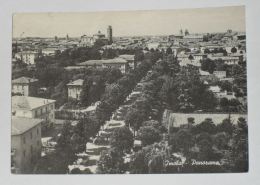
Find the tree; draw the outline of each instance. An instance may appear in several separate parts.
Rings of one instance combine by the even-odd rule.
[[[88,106],[92,103],[96,102],[96,101],[100,100],[101,95],[104,93],[105,89],[105,85],[103,80],[101,76],[97,75],[92,75],[94,76],[86,76],[83,83],[81,95],[81,104],[87,106]]]
[[[86,143],[89,142],[90,137],[92,137],[96,135],[99,129],[99,126],[96,119],[93,117],[85,117],[81,119],[80,119],[76,126],[75,126],[73,130],[73,134],[71,138],[72,142],[72,146],[76,152],[81,152],[85,151],[86,147]]]
[[[139,151],[135,153],[131,156],[130,167],[130,172],[133,173],[161,173],[165,172],[165,161],[169,158],[168,153],[168,147],[166,143],[162,142],[158,143],[155,143],[155,144],[144,147]]]
[[[204,51],[205,54],[209,54],[210,52],[210,51],[207,47]]]
[[[195,59],[194,58],[192,55],[189,55],[188,59],[191,60]]]
[[[134,142],[133,138],[133,134],[132,133],[129,129],[129,128],[125,126],[125,127],[118,128],[115,130],[113,132],[110,139],[110,143],[112,147],[116,148],[121,151],[124,152],[129,152],[133,146],[133,142]]]
[[[133,128],[134,132],[134,137],[135,135],[135,131],[136,131],[140,128],[142,123],[145,119],[145,115],[143,113],[136,109],[131,109],[127,112],[125,120],[126,124],[127,125],[128,125]]]
[[[117,56],[116,51],[117,50],[112,49],[108,48],[110,49],[105,49],[103,53],[102,54],[102,58],[107,59],[111,59],[116,57]]]
[[[125,172],[124,165],[124,161],[122,152],[115,148],[110,148],[112,149],[104,150],[101,153],[100,159],[97,164],[98,165],[97,169],[97,173],[102,174],[121,174]]]
[[[226,132],[221,132],[217,133],[215,136],[214,134],[213,140],[214,140],[213,142],[217,147],[219,150],[226,149],[227,149],[228,144],[230,137]]]
[[[135,53],[134,60],[137,61],[143,61],[144,59],[144,54],[142,50],[136,50]]]
[[[207,59],[202,60],[201,63],[201,69],[205,71],[208,71],[211,75],[216,69],[216,63],[212,60],[207,58]]]
[[[173,54],[173,52],[171,48],[169,46],[166,51],[167,56],[168,55]]]
[[[57,145],[55,147],[55,151],[52,153],[44,157],[38,162],[36,166],[35,173],[40,173],[45,174],[43,173],[58,174],[64,174],[68,172],[68,165],[73,163],[76,159],[75,153],[77,152],[73,146],[72,138],[73,132],[72,126],[71,126],[70,122],[65,122],[62,129],[61,134],[57,141]]]
[[[237,51],[236,47],[232,47],[231,50],[232,53],[236,53]]]
[[[234,126],[231,122],[231,120],[227,118],[228,119],[225,119],[221,122],[223,123],[218,124],[217,127],[218,132],[225,132],[229,134],[230,136],[232,135],[234,130]]]
[[[153,155],[150,160],[148,164],[148,171],[150,174],[159,173],[163,173],[165,170],[163,155],[159,154],[155,155]]]
[[[68,173],[68,166],[70,163],[70,161],[67,161],[67,154],[62,152],[56,151],[54,152],[49,154],[43,157],[38,160],[35,166],[34,173],[37,174],[64,174]]]
[[[142,145],[144,146],[152,144],[155,142],[161,141],[160,140],[160,134],[159,130],[158,130],[151,126],[144,126],[140,128],[139,131],[140,140],[142,141]]]
[[[81,170],[79,168],[75,168],[71,170],[71,174],[82,174]]]
[[[180,129],[177,133],[170,136],[169,141],[169,145],[171,145],[173,149],[173,150],[182,151],[185,153],[183,154],[188,154],[190,149],[194,144],[192,135],[189,130]]]
[[[232,157],[234,165],[234,166],[233,170],[237,172],[244,172],[248,171],[248,127],[245,118],[240,117],[237,122],[237,125],[233,134],[232,153]]]
[[[196,143],[199,148],[199,152],[200,150],[198,157],[199,160],[212,160],[211,157],[213,152],[212,150],[213,142],[210,134],[206,132],[202,132],[196,136]]]
[[[197,125],[193,128],[193,132],[198,133],[206,132],[210,134],[215,134],[216,132],[216,126],[213,122],[211,118],[206,118],[204,121]]]
[[[115,68],[105,68],[104,70],[103,68],[102,75],[103,81],[108,83],[111,84],[115,82],[122,77],[122,74],[120,70]]]
[[[229,111],[229,100],[228,99],[224,97],[225,98],[221,98],[220,101],[220,105],[224,111]]]

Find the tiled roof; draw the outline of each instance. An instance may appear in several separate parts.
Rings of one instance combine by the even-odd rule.
[[[127,63],[128,62],[124,59],[120,58],[115,58],[113,59],[103,60],[103,63],[106,64],[118,63],[123,64]]]
[[[111,59],[97,60],[89,60],[78,64],[76,65],[85,66],[83,65],[88,66],[98,66],[96,65],[102,66],[100,65],[105,64],[120,63],[127,63],[127,60],[122,58],[118,58],[120,57]]]
[[[55,100],[40,98],[36,97],[22,96],[12,96],[12,110],[31,110],[41,106],[55,102]]]
[[[100,65],[101,67],[102,63],[103,60],[89,60],[78,64],[76,65],[85,66],[95,66]]]
[[[38,81],[38,79],[31,78],[27,77],[22,77],[12,80],[13,85],[14,83],[17,84],[27,84]]]
[[[18,135],[22,134],[27,131],[31,129],[42,122],[44,120],[39,119],[35,119],[20,117],[12,117],[11,130],[11,135]]]
[[[77,80],[76,80],[67,84],[69,86],[82,86],[84,81],[83,79],[79,79]]]
[[[130,55],[124,54],[126,55],[119,55],[119,58],[122,58],[126,60],[134,60],[134,56],[136,55]]]

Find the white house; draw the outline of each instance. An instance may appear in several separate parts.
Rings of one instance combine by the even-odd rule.
[[[80,95],[81,93],[84,80],[83,79],[80,79],[76,80],[67,84],[68,92],[68,98],[77,99],[75,100],[80,100]]]
[[[36,90],[37,86],[38,79],[31,78],[27,77],[22,77],[12,80],[12,93],[17,94],[19,94],[25,96],[32,96],[36,94],[37,88]]]
[[[34,51],[22,51],[20,52],[19,52],[15,54],[15,58],[20,60],[29,65],[33,65],[35,64],[35,60],[38,56],[39,58],[39,53]]]
[[[30,118],[43,119],[42,127],[45,129],[53,125],[55,118],[54,109],[55,111],[55,104],[56,100],[47,99],[35,97],[23,96],[12,96],[12,115],[16,117],[23,117]]]
[[[214,71],[213,73],[217,78],[221,79],[226,78],[226,71]]]

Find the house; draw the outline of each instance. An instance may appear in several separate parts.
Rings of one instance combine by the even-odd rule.
[[[92,36],[82,35],[84,36],[81,36],[79,44],[79,47],[83,47],[90,46],[94,45],[94,40]]]
[[[229,100],[237,98],[236,97],[234,92],[222,91],[216,94],[218,99],[225,98]]]
[[[150,51],[152,49],[156,50],[160,45],[160,43],[158,42],[150,42],[152,43],[147,43],[147,47]]]
[[[67,84],[68,92],[68,96],[69,100],[71,98],[73,99],[80,100],[80,95],[81,93],[84,80],[83,79],[79,79],[77,80],[76,80]]]
[[[41,156],[41,124],[43,120],[39,119],[34,119],[22,117],[12,117],[11,130],[11,172],[14,173],[32,173],[33,171],[34,166],[40,158]]]
[[[124,74],[128,72],[129,70],[129,65],[127,60],[120,58],[115,58],[113,59],[103,60],[102,63],[103,68],[116,68],[120,70],[122,74]]]
[[[34,96],[36,94],[37,90],[37,85],[38,79],[31,78],[27,77],[22,77],[12,80],[12,93],[15,94],[19,94],[23,96]]]
[[[207,57],[212,60],[220,60],[224,62],[225,64],[230,65],[237,65],[241,60],[241,58],[236,56],[216,56],[212,55]]]
[[[136,67],[135,55],[129,55],[125,54],[123,55],[119,55],[119,59],[120,58],[127,60],[130,68],[135,69]]]
[[[39,58],[39,53],[34,51],[23,51],[16,53],[15,56],[16,59],[20,60],[25,63],[29,65],[33,65],[35,64],[35,60],[38,56]]]
[[[200,69],[199,70],[200,76],[210,76],[210,73],[208,71],[204,71]]]
[[[23,117],[30,118],[43,119],[42,126],[43,130],[45,130],[53,125],[55,118],[54,109],[55,111],[55,100],[26,96],[12,96],[12,115],[16,117]]]
[[[196,54],[192,54],[192,55],[194,59],[195,60],[203,60],[207,58],[207,54],[197,53]]]
[[[217,78],[221,79],[226,78],[226,71],[214,71],[213,73]]]
[[[201,67],[201,63],[200,60],[196,60],[187,58],[182,60],[179,62],[180,67],[181,66],[185,66],[190,65],[197,67]]]
[[[219,86],[210,86],[209,89],[211,91],[215,94],[218,93],[220,93],[221,89]]]

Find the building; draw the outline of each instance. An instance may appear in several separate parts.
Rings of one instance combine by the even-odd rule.
[[[85,47],[94,45],[94,40],[92,36],[82,35],[84,36],[81,36],[79,44],[80,47]]]
[[[128,72],[129,70],[129,66],[128,61],[122,58],[116,58],[112,59],[104,60],[102,62],[102,67],[105,68],[115,68],[120,70],[122,74],[124,74]]]
[[[238,114],[218,113],[174,113],[169,110],[165,110],[163,114],[162,123],[166,128],[176,127],[180,127],[188,124],[188,118],[193,118],[193,123],[194,125],[199,124],[205,120],[206,119],[211,119],[214,124],[220,124],[225,119],[230,118],[232,123],[235,124],[237,124],[238,119],[241,117],[246,119],[247,121],[247,115],[245,114]]]
[[[33,171],[34,166],[38,160],[41,156],[41,124],[43,120],[39,119],[24,118],[16,117],[12,117],[11,130],[11,169],[12,173],[32,173]]]
[[[217,78],[221,79],[226,78],[226,71],[214,71],[213,73]]]
[[[229,100],[234,99],[236,99],[235,93],[233,92],[229,92],[225,90],[226,91],[222,91],[216,94],[217,98],[220,99],[225,98]]]
[[[240,57],[232,56],[216,56],[212,55],[207,57],[212,60],[219,60],[224,62],[225,64],[230,65],[235,65],[240,64],[238,63],[242,60],[241,59]]]
[[[193,56],[194,60],[203,60],[207,58],[207,54],[197,53],[199,54],[190,54]]]
[[[38,79],[31,78],[27,77],[22,77],[12,80],[12,93],[15,94],[25,96],[34,96],[37,92],[37,85]]]
[[[102,31],[97,31],[99,32],[93,35],[94,42],[95,42],[100,39],[105,39],[106,38],[104,33],[103,35],[101,32]]]
[[[43,130],[45,130],[53,125],[55,118],[54,109],[55,111],[55,100],[26,96],[12,96],[12,115],[16,117],[21,117],[32,118],[41,119],[43,120],[42,125]]]
[[[220,93],[221,92],[221,88],[218,86],[210,86],[209,89],[211,91],[215,94]]]
[[[69,98],[73,99],[80,100],[80,95],[81,93],[84,80],[80,79],[79,79],[77,80],[76,80],[67,84],[68,92],[68,99],[71,99]]]
[[[29,65],[33,65],[35,64],[35,60],[38,56],[39,58],[39,53],[34,51],[23,51],[16,53],[15,56],[16,59],[20,60],[25,63]]]
[[[107,29],[107,36],[109,44],[112,44],[113,42],[113,37],[112,26],[109,25]]]
[[[152,43],[147,43],[147,47],[149,50],[154,49],[155,50],[159,48],[160,44],[159,42],[150,42]]]
[[[119,55],[119,59],[120,58],[127,60],[130,68],[135,69],[136,67],[135,55],[129,55],[125,54],[123,55]]]

